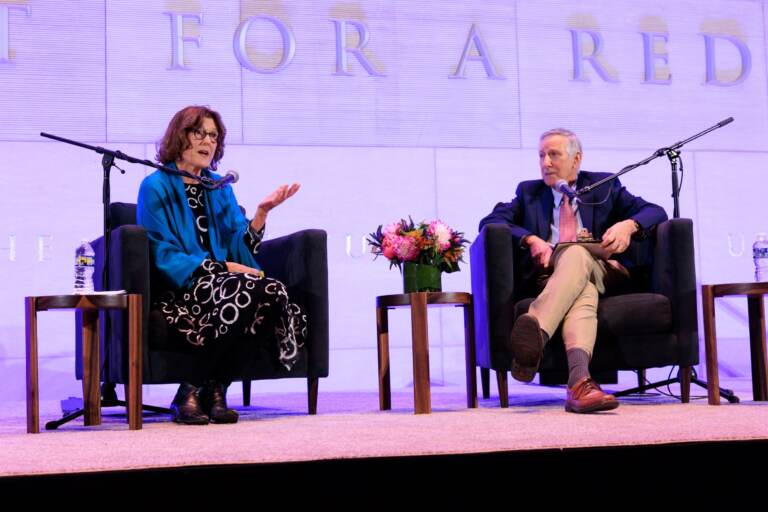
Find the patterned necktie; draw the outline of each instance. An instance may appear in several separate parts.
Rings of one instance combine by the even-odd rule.
[[[568,196],[564,194],[560,209],[559,228],[559,242],[576,242],[577,227],[577,223],[575,214],[570,204]]]

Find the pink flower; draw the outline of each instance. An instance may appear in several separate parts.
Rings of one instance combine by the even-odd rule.
[[[435,221],[431,222],[428,229],[428,233],[436,240],[436,245],[440,251],[444,251],[450,248],[452,237],[453,239],[453,232],[446,224],[436,219]]]
[[[393,222],[385,227],[382,231],[382,234],[386,236],[389,235],[396,235],[398,232],[401,226],[400,222]]]
[[[396,249],[399,244],[398,240],[400,237],[394,234],[386,234],[381,243],[381,252],[387,259],[391,260],[396,258]]]
[[[411,237],[397,237],[398,239],[395,248],[395,254],[402,262],[413,261],[418,257],[419,249],[417,241]]]

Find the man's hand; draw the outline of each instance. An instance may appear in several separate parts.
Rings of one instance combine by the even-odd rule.
[[[544,240],[534,235],[530,235],[525,240],[525,242],[528,246],[535,264],[542,268],[546,268],[549,266],[551,257],[553,252],[551,246]]]
[[[634,220],[629,219],[627,220],[618,222],[612,226],[604,233],[601,246],[607,250],[612,254],[622,253],[627,249],[630,243],[631,236],[638,230]]]
[[[263,271],[234,262],[227,261],[226,264],[228,272],[241,273],[245,273],[257,275],[262,276],[264,275]]]

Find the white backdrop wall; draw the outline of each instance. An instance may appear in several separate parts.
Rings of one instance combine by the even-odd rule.
[[[376,384],[374,296],[401,291],[399,274],[362,252],[361,239],[378,225],[410,214],[415,219],[441,218],[474,239],[478,222],[498,201],[509,201],[519,180],[536,177],[538,134],[559,125],[579,132],[585,148],[584,169],[612,171],[732,115],[736,122],[686,147],[681,211],[694,220],[699,283],[752,280],[750,245],[757,231],[768,231],[762,182],[768,164],[765,5],[758,1],[426,1],[121,1],[0,0],[0,219],[0,375],[4,396],[23,397],[24,344],[23,296],[67,292],[72,285],[73,251],[81,238],[95,238],[102,228],[100,156],[38,136],[43,131],[117,149],[142,158],[154,158],[155,144],[173,113],[187,104],[208,104],[222,113],[229,132],[222,169],[238,169],[242,178],[234,190],[251,214],[259,200],[280,183],[301,181],[301,192],[270,215],[267,234],[274,236],[314,226],[328,230],[331,307],[331,375],[323,389],[373,389]],[[40,319],[42,397],[57,398],[78,388],[73,378],[74,321],[70,313],[42,313]],[[449,384],[462,383],[463,337],[460,311],[430,311],[432,380]],[[748,372],[746,306],[736,298],[718,306],[722,362],[732,376]],[[622,178],[632,191],[671,210],[669,162],[659,160]],[[408,313],[398,311],[392,315],[393,386],[411,382]],[[113,173],[112,200],[134,202],[145,168],[123,164],[127,174]],[[469,290],[469,264],[460,273],[444,276],[444,290]],[[299,382],[258,385],[264,389],[302,388]]]

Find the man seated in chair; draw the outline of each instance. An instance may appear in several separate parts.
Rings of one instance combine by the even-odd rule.
[[[632,238],[641,239],[647,237],[650,230],[668,218],[663,209],[629,193],[617,179],[573,200],[556,188],[559,181],[565,180],[572,191],[597,182],[610,174],[580,171],[582,156],[581,142],[574,133],[565,129],[552,129],[540,135],[539,162],[542,179],[521,182],[511,202],[497,204],[491,213],[480,222],[480,230],[488,223],[505,223],[511,227],[514,242],[522,252],[520,274],[528,296],[536,296],[527,313],[517,317],[507,346],[512,363],[512,375],[518,381],[531,382],[541,362],[544,346],[561,325],[569,370],[566,411],[584,413],[615,409],[619,404],[615,397],[602,391],[589,374],[589,365],[596,339],[598,296],[628,285],[629,274],[622,257]],[[582,245],[574,244],[552,253],[558,243],[577,241],[577,234],[587,233],[586,237],[601,240],[602,256],[594,256]]]

